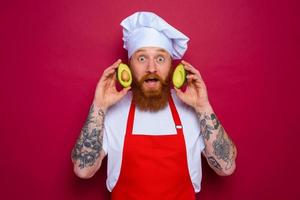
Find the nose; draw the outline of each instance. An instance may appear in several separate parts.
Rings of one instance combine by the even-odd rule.
[[[149,61],[147,67],[147,72],[150,73],[156,73],[157,72],[157,68],[156,63],[154,59],[149,59]]]

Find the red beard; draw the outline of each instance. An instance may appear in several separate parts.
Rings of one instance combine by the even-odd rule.
[[[170,95],[170,78],[172,73],[171,69],[166,79],[164,81],[161,77],[154,73],[143,76],[140,81],[136,80],[134,76],[133,79],[133,86],[132,84],[133,99],[136,105],[140,110],[154,112],[163,109],[168,103],[168,102]],[[158,89],[149,90],[145,90],[143,86],[143,83],[150,79],[154,79],[159,82],[160,85]]]

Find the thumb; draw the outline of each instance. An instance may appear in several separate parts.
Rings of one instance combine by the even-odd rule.
[[[176,92],[176,94],[182,101],[184,97],[184,93],[179,89],[175,87],[174,88]]]
[[[126,95],[127,93],[131,88],[132,87],[126,87],[128,88],[123,88],[120,92],[120,93],[122,97]]]

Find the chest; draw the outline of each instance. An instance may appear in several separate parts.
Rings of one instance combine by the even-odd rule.
[[[142,112],[138,109],[137,108],[134,115],[133,128],[133,134],[155,135],[167,135],[176,134],[175,123],[173,119],[171,111],[168,105],[166,108],[158,112],[153,113],[149,112]]]

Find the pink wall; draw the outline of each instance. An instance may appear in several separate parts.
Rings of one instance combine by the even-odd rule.
[[[220,120],[237,145],[238,150],[237,169],[234,175],[224,178],[216,175],[205,165],[201,192],[197,199],[229,199],[233,200],[274,199],[300,199],[299,188],[299,144],[300,134],[298,125],[299,107],[299,59],[299,3],[290,1],[228,0],[159,1],[117,0],[103,1],[55,0],[47,1],[9,1],[1,2],[0,14],[1,20],[0,42],[1,70],[0,77],[1,101],[0,120],[1,126],[0,191],[1,199],[81,199],[108,199],[109,195],[105,187],[106,163],[92,180],[81,180],[73,175],[70,153],[87,115],[97,81],[103,70],[118,58],[126,58],[125,52],[122,48],[120,20],[138,10],[154,11],[191,38],[189,49],[185,58],[200,70],[206,82],[211,102]]]

